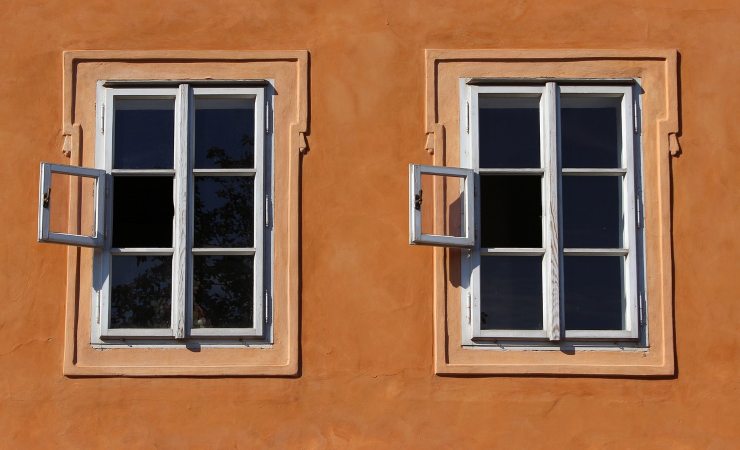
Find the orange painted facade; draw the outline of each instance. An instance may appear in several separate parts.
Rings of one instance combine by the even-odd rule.
[[[740,68],[736,43],[740,37],[740,6],[732,1],[598,2],[587,5],[574,1],[531,2],[234,2],[22,2],[9,0],[0,5],[0,136],[4,146],[1,170],[0,290],[3,294],[0,321],[0,448],[617,448],[735,448],[740,441],[738,305],[740,194],[738,187],[740,89],[735,81]],[[428,119],[426,49],[557,50],[609,49],[626,53],[654,49],[678,49],[678,156],[668,156],[673,144],[665,144],[670,229],[669,293],[668,346],[674,356],[672,376],[438,375],[434,249],[408,246],[408,163],[435,164],[426,133],[434,130]],[[65,334],[68,324],[68,248],[37,243],[38,162],[71,163],[62,152],[65,108],[63,52],[73,50],[308,51],[307,154],[301,158],[298,247],[285,248],[298,258],[296,375],[272,377],[83,377],[65,376]]]

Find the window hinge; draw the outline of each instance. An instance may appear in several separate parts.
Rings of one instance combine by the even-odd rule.
[[[637,191],[635,200],[636,214],[637,228],[639,229],[643,228],[643,218],[642,197],[641,192]]]
[[[638,305],[638,318],[639,324],[640,326],[644,326],[646,321],[645,320],[645,307],[644,296],[642,291],[639,292],[638,300],[639,304]]]
[[[270,102],[266,100],[265,105],[265,115],[264,113],[265,119],[265,133],[268,134],[270,133]]]
[[[269,193],[268,195],[265,195],[265,202],[264,206],[265,210],[265,227],[268,228],[270,227],[271,205],[272,207],[271,200]]]
[[[101,303],[102,305],[101,296],[101,292],[99,289],[97,292],[96,290],[97,304],[97,318],[96,322],[99,326],[100,323],[101,313]]]
[[[470,132],[470,105],[469,101],[467,102],[466,103],[466,133],[469,134]]]
[[[638,107],[637,102],[633,102],[633,130],[634,134],[638,134]]]
[[[265,324],[269,326],[271,319],[271,313],[270,315],[271,310],[269,300],[269,292],[266,288],[264,292],[264,298]]]
[[[104,102],[101,106],[101,113],[100,132],[102,134],[104,134],[105,120],[105,106]]]
[[[472,296],[470,292],[468,292],[467,296],[467,300],[468,320],[469,326],[472,322]]]

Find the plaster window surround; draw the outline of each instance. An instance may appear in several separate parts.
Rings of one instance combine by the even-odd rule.
[[[71,376],[143,376],[294,375],[298,369],[298,210],[300,160],[306,150],[308,52],[302,51],[76,51],[64,53],[64,155],[70,163],[42,165],[39,240],[83,246],[68,248],[64,374]],[[68,233],[54,233],[49,224],[62,213],[53,208],[68,197]],[[69,175],[69,183],[50,184],[52,173]]]
[[[427,151],[432,157],[432,166],[412,166],[410,190],[411,243],[434,245],[434,352],[436,374],[544,374],[657,376],[674,374],[671,267],[669,158],[678,151],[677,53],[672,50],[426,50],[426,101]],[[462,178],[475,181],[471,184],[457,183]],[[463,171],[453,176],[444,169]]]

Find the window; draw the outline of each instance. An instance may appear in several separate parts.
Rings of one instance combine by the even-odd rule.
[[[270,214],[271,183],[268,132],[268,87],[207,87],[185,83],[168,87],[127,87],[125,83],[98,83],[97,114],[100,125],[96,150],[96,167],[109,179],[100,211],[105,216],[103,238],[81,243],[95,245],[93,284],[96,312],[93,322],[93,343],[114,344],[140,339],[163,343],[199,339],[206,344],[211,339],[264,339],[265,310],[269,308]]]
[[[69,164],[42,164],[39,200],[39,241],[68,244],[64,373],[73,376],[292,376],[298,371],[298,303],[300,162],[307,148],[308,53],[304,51],[81,51],[64,53],[63,153]]]
[[[466,84],[465,141],[462,160],[476,173],[476,243],[462,259],[462,278],[469,282],[463,292],[468,308],[464,323],[467,345],[542,345],[568,342],[572,345],[607,346],[618,340],[622,346],[639,339],[640,282],[638,274],[642,251],[637,242],[639,221],[634,206],[640,202],[634,174],[635,133],[632,85],[585,85],[550,82],[523,86]]]
[[[677,59],[675,51],[570,50],[536,51],[490,50],[427,50],[426,133],[427,166],[412,168],[409,216],[422,225],[417,237],[411,232],[411,243],[433,245],[434,288],[434,361],[437,374],[548,374],[648,376],[674,373],[671,274],[669,156],[677,151]],[[473,207],[462,207],[470,193],[459,180],[473,179]],[[464,242],[466,224],[473,224],[473,242]],[[439,169],[450,168],[463,174],[453,178]]]

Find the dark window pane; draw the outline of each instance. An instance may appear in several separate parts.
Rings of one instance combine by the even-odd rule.
[[[542,221],[541,192],[541,176],[508,176],[480,175],[481,197],[481,247],[541,247],[542,239],[541,225]]]
[[[112,247],[172,247],[172,234],[174,209],[173,202],[173,177],[167,177],[120,176],[114,178]]]
[[[193,296],[194,294],[193,327],[198,328],[251,328],[253,324],[253,256],[194,256]]]
[[[172,256],[112,256],[110,315],[110,328],[168,328],[170,324],[172,261]]]
[[[481,329],[511,329],[538,330],[543,328],[542,276],[541,270],[542,264],[542,256],[483,256],[481,260],[480,272],[481,286]]]
[[[562,180],[563,198],[563,223],[564,247],[569,248],[620,248],[622,241],[622,225],[621,190],[622,176],[563,176]]]
[[[254,168],[255,122],[254,99],[205,97],[196,97],[195,102],[195,168]]]
[[[195,192],[194,197],[195,211],[194,222],[195,228],[194,247],[252,247],[254,232],[254,177],[204,176],[195,178]]]
[[[540,168],[540,136],[539,113],[539,97],[508,97],[480,95],[479,100],[479,164],[481,168]]]
[[[115,102],[114,134],[115,138],[114,147],[114,168],[121,169],[173,169],[174,135],[174,99],[132,99],[118,98]]]
[[[621,129],[620,98],[595,98],[563,96],[561,102],[562,166],[566,168],[614,168],[621,167],[620,159]]]
[[[624,299],[623,284],[624,256],[565,256],[564,261],[564,281],[565,325],[566,329],[575,330],[623,330],[623,307]]]

